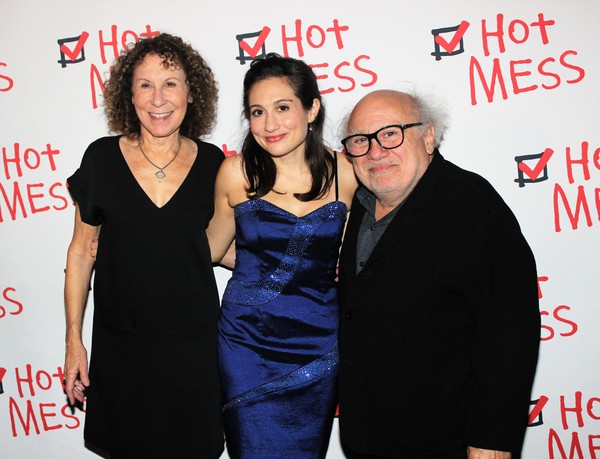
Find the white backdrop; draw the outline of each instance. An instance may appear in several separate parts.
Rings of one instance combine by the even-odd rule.
[[[68,410],[61,385],[64,348],[63,275],[66,251],[72,232],[73,208],[64,181],[78,166],[84,149],[91,141],[108,133],[103,113],[101,85],[117,52],[144,34],[164,31],[182,36],[207,58],[220,84],[219,122],[210,140],[232,155],[239,147],[244,128],[241,118],[241,81],[251,58],[264,52],[276,52],[304,59],[315,68],[329,112],[328,143],[339,149],[338,124],[354,102],[372,89],[413,87],[443,99],[451,112],[451,125],[441,149],[446,158],[489,179],[515,212],[537,258],[542,326],[541,356],[532,397],[530,421],[523,458],[600,458],[600,312],[598,296],[600,205],[600,63],[598,47],[600,4],[597,0],[411,1],[397,0],[362,2],[347,0],[284,2],[274,0],[205,2],[182,0],[164,2],[3,0],[0,13],[0,458],[76,458],[97,457],[82,446],[83,412]],[[328,458],[341,459],[336,422]],[[228,270],[216,269],[221,290],[228,277]],[[85,340],[89,339],[91,303],[85,321]]]

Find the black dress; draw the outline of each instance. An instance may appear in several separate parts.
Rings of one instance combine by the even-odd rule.
[[[138,457],[217,458],[223,450],[220,390],[218,376],[216,339],[219,301],[205,229],[212,215],[214,180],[224,154],[215,146],[198,140],[197,158],[179,189],[162,208],[158,208],[143,191],[130,170],[119,148],[119,137],[104,137],[89,145],[77,172],[68,179],[69,189],[80,208],[82,221],[92,225],[102,225],[96,263],[93,293],[95,303],[90,365],[91,384],[87,391],[84,437],[90,443],[118,457],[133,458]]]

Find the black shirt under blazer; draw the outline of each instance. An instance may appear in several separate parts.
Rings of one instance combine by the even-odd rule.
[[[340,259],[340,345],[341,351],[340,396],[340,425],[342,441],[356,451],[395,457],[411,457],[411,453],[443,456],[467,445],[506,451],[520,451],[526,427],[531,388],[537,361],[540,332],[540,321],[535,260],[513,214],[487,180],[446,161],[436,149],[432,162],[381,238],[360,274],[356,275],[356,247],[359,228],[365,209],[354,199]]]

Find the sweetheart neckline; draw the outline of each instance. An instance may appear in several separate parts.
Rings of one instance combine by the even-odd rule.
[[[250,199],[242,202],[234,206],[234,208],[251,202],[260,201],[265,203],[287,214],[292,216],[297,219],[301,219],[305,218],[318,211],[326,207],[335,203],[338,203],[342,205],[347,208],[346,204],[342,201],[336,200],[328,202],[317,208],[301,216],[297,215],[292,212],[285,209],[269,201],[262,198],[258,198],[254,199]]]

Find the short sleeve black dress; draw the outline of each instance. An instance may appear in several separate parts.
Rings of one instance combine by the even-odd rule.
[[[223,450],[220,390],[218,376],[216,339],[219,301],[205,229],[213,213],[214,181],[224,154],[216,146],[197,140],[198,154],[185,180],[170,200],[161,209],[153,203],[136,181],[119,148],[119,136],[98,139],[89,146],[76,173],[68,179],[69,190],[79,206],[82,220],[90,225],[102,225],[94,277],[94,313],[90,369],[91,384],[87,391],[84,436],[87,442],[120,458],[217,458]]]

